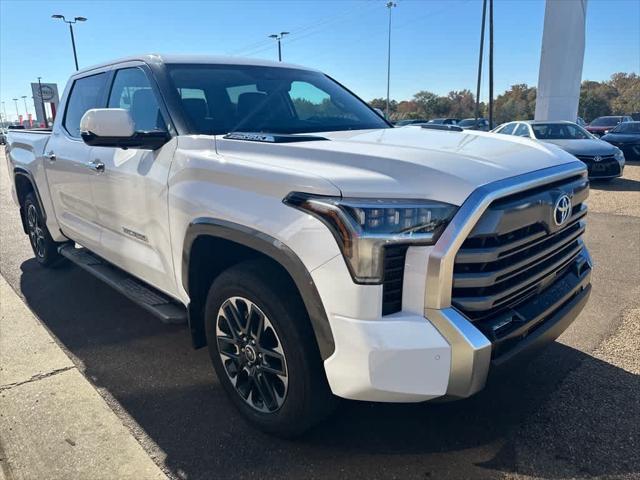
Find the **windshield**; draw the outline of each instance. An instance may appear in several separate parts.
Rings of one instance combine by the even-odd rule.
[[[624,122],[619,124],[612,131],[611,129],[610,133],[637,134],[640,134],[640,122]]]
[[[465,119],[460,121],[457,125],[462,127],[469,126],[473,126],[476,124],[476,120],[472,118],[473,119]],[[477,121],[478,124],[480,124],[482,120],[482,119],[479,118]]]
[[[390,128],[387,123],[361,100],[322,73],[288,68],[239,65],[174,65],[168,67],[170,77],[181,101],[184,112],[194,133],[207,134],[223,134],[235,131],[291,134],[330,131]]]
[[[612,126],[616,125],[621,121],[621,117],[601,117],[597,118],[591,122],[590,126]]]
[[[576,124],[542,123],[540,124],[532,124],[531,126],[537,139],[545,140],[560,139],[588,139],[592,138],[590,134]]]

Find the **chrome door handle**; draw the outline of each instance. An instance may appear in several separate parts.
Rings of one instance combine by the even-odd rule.
[[[48,160],[52,162],[56,161],[56,155],[52,152],[54,151],[50,151],[46,153],[45,156]]]
[[[105,170],[105,164],[99,160],[95,160],[92,162],[87,163],[87,167],[99,173],[103,173]]]

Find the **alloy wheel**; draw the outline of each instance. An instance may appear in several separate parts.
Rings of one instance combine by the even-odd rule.
[[[45,240],[44,231],[41,225],[39,214],[34,204],[29,204],[27,210],[27,226],[30,242],[36,255],[40,258],[44,258],[45,254]]]
[[[265,413],[271,413],[279,410],[285,400],[288,389],[288,374],[286,360],[280,339],[270,320],[258,306],[248,299],[241,297],[232,297],[224,301],[218,312],[216,323],[216,336],[219,355],[226,374],[237,392],[246,403],[256,410]]]

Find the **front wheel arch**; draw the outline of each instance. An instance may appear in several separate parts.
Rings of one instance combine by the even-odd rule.
[[[275,238],[246,226],[227,221],[209,218],[198,218],[189,224],[184,241],[182,263],[182,279],[183,285],[190,298],[189,309],[189,323],[194,347],[198,348],[206,346],[206,336],[204,326],[204,306],[209,286],[222,271],[242,261],[255,258],[263,258],[269,260],[287,276],[295,292],[301,299],[307,311],[322,360],[326,359],[334,352],[335,344],[324,308],[318,292],[311,276],[301,260],[291,249]]]

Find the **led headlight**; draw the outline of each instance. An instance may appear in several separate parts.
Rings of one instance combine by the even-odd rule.
[[[624,153],[620,149],[616,148],[616,150],[614,154],[614,158],[620,163],[624,163],[625,161]]]
[[[358,283],[379,283],[383,280],[384,246],[391,244],[432,245],[437,239],[457,210],[457,207],[446,203],[424,200],[345,198],[313,195],[293,192],[284,199],[284,203],[297,208],[317,217],[327,225],[336,239],[354,279]]]

